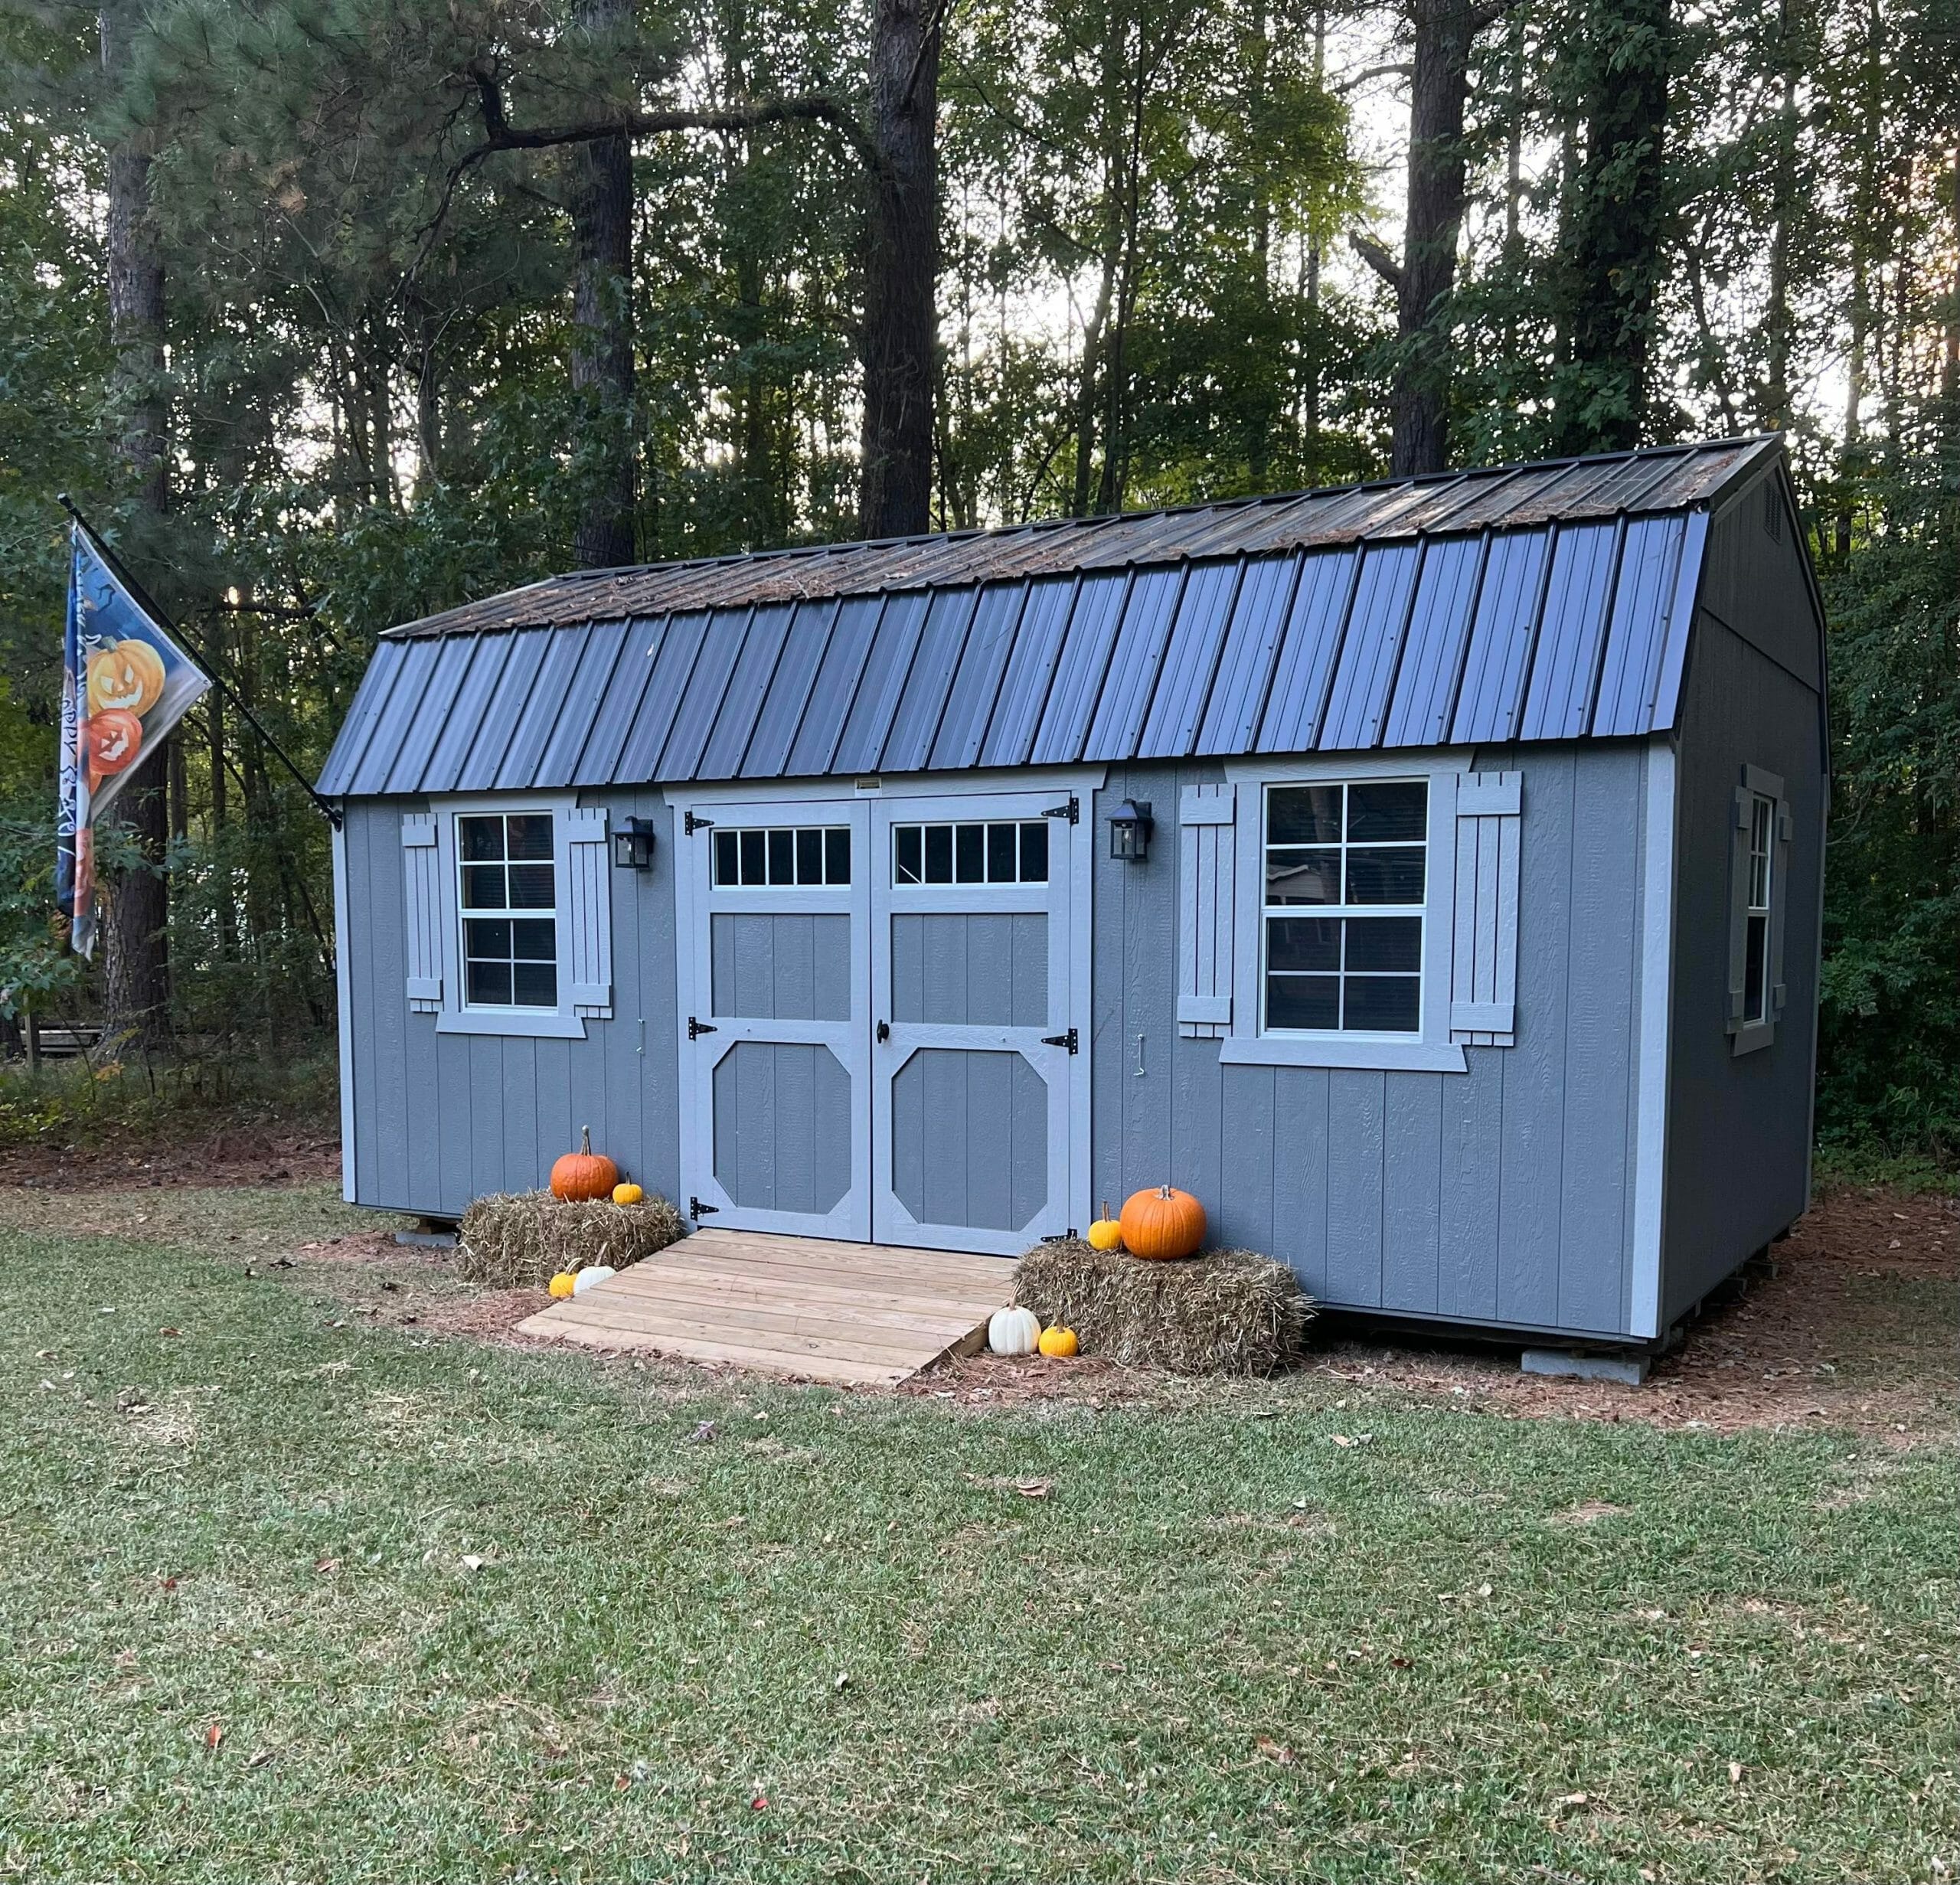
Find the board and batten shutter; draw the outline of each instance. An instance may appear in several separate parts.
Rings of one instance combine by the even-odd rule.
[[[407,967],[406,992],[411,1012],[439,1013],[442,1007],[443,960],[440,853],[436,814],[404,812],[400,820],[405,869],[405,946]]]
[[[1450,1031],[1452,1042],[1467,1046],[1514,1046],[1521,793],[1521,772],[1459,773],[1457,779],[1455,888],[1451,985]]]
[[[565,813],[567,830],[564,970],[569,978],[568,999],[578,1019],[610,1018],[612,1014],[611,942],[607,815],[604,808],[575,808]]]
[[[1230,1034],[1233,1011],[1236,790],[1231,783],[1189,786],[1181,792],[1179,971],[1177,1017],[1181,1035],[1193,1038],[1223,1038]]]

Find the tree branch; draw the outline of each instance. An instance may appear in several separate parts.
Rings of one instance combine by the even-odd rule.
[[[1403,278],[1402,270],[1389,250],[1377,239],[1360,232],[1351,232],[1348,240],[1351,249],[1373,269],[1387,286],[1400,294]]]

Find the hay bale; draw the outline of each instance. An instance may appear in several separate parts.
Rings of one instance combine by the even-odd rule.
[[[471,1282],[501,1289],[544,1286],[554,1274],[604,1264],[621,1269],[670,1245],[684,1233],[675,1206],[664,1197],[650,1194],[638,1204],[621,1206],[606,1200],[568,1203],[541,1191],[518,1194],[493,1194],[475,1200],[466,1210],[458,1230],[460,1273]]]
[[[1269,1375],[1299,1348],[1314,1306],[1290,1269],[1269,1257],[1243,1250],[1209,1250],[1183,1261],[1145,1261],[1122,1251],[1099,1252],[1080,1239],[1037,1245],[1021,1259],[1014,1296],[1048,1325],[1058,1322],[1075,1329],[1084,1353],[1106,1356],[1126,1365],[1153,1366],[1182,1374]]]

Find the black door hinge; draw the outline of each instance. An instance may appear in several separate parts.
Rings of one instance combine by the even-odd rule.
[[[697,1220],[707,1215],[719,1214],[719,1207],[704,1204],[697,1197],[691,1196],[689,1201],[689,1215],[691,1219]]]
[[[1079,1054],[1079,1043],[1078,1030],[1072,1026],[1065,1033],[1041,1037],[1041,1044],[1063,1047],[1071,1056]]]
[[[698,815],[691,809],[685,812],[684,818],[684,834],[691,836],[697,831],[713,828],[714,821]]]
[[[1080,822],[1080,801],[1076,795],[1071,794],[1065,804],[1047,809],[1041,815],[1047,818],[1065,818],[1072,827]]]
[[[704,1034],[710,1034],[718,1031],[717,1027],[704,1023],[691,1015],[688,1021],[688,1034],[691,1042]]]

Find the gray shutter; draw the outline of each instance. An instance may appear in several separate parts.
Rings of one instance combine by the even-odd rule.
[[[424,812],[403,812],[400,821],[405,870],[405,949],[407,967],[406,992],[411,1012],[438,1013],[442,1007],[443,949],[439,848],[436,815]]]
[[[1459,1044],[1502,1047],[1514,1045],[1520,844],[1521,827],[1521,773],[1512,771],[1458,775],[1450,1018],[1451,1040]]]
[[[1771,980],[1769,1018],[1772,1021],[1781,1018],[1787,999],[1784,965],[1784,942],[1787,903],[1786,875],[1790,841],[1793,829],[1793,817],[1788,801],[1779,799],[1775,814],[1775,844],[1773,858],[1771,901]]]
[[[565,813],[569,841],[563,972],[569,977],[568,999],[577,1018],[609,1018],[612,1017],[610,891],[606,812],[603,808],[580,809]]]
[[[1179,970],[1177,1015],[1181,1035],[1194,1038],[1222,1038],[1231,1031],[1233,972],[1233,903],[1236,794],[1231,784],[1204,784],[1183,789],[1180,811]]]
[[[1743,1027],[1746,992],[1746,947],[1749,835],[1755,794],[1746,785],[1735,790],[1731,837],[1729,896],[1729,936],[1726,1031],[1731,1036],[1739,1034]]]

